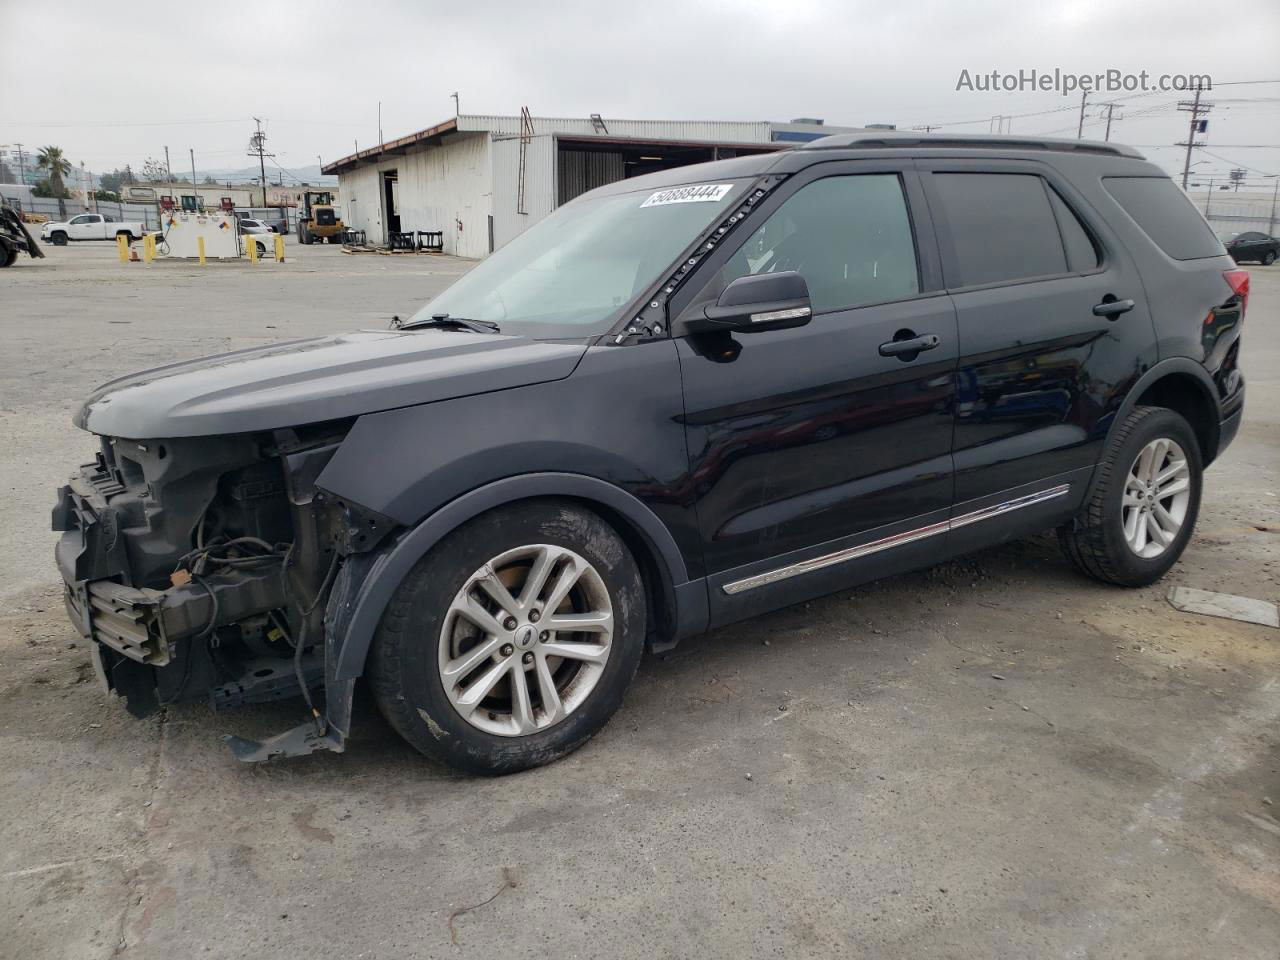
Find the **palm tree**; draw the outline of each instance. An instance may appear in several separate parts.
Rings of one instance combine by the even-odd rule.
[[[37,167],[48,172],[50,191],[58,199],[60,216],[64,220],[66,216],[65,198],[66,192],[62,177],[73,170],[70,161],[66,159],[61,148],[54,146],[45,146],[39,150],[37,157]]]

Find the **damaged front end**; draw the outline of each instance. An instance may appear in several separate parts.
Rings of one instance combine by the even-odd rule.
[[[132,715],[145,716],[172,702],[206,699],[216,711],[301,695],[307,700],[311,720],[273,742],[258,744],[229,736],[233,751],[244,760],[343,747],[349,728],[351,683],[344,684],[323,710],[311,693],[325,688],[325,605],[346,555],[367,548],[388,526],[318,492],[314,482],[350,426],[350,420],[256,434],[141,441],[103,436],[99,453],[60,489],[52,526],[63,533],[55,550],[68,614],[90,647],[96,672],[105,687],[121,696]]]

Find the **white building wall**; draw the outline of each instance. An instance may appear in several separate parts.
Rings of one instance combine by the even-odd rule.
[[[402,231],[430,230],[443,232],[444,253],[480,259],[488,254],[488,218],[491,210],[492,172],[487,134],[465,134],[446,138],[442,145],[414,150],[403,156],[393,157],[340,174],[346,221],[351,228],[364,230],[371,245],[387,242],[382,174],[395,169],[397,176],[397,211]]]
[[[493,191],[492,210],[494,221],[494,249],[498,249],[553,211],[556,205],[556,138],[550,134],[535,135],[527,146],[525,178],[525,214],[518,213],[519,139],[497,137],[491,146]]]
[[[485,134],[464,134],[445,138],[441,147],[431,147],[394,159],[399,181],[399,213],[402,230],[438,230],[443,232],[444,252],[458,256],[480,258],[488,255],[488,218],[491,210],[492,174],[489,152],[489,137]]]
[[[382,223],[381,182],[381,166],[368,165],[340,174],[342,197],[343,222],[348,228],[365,231],[368,242],[375,245],[383,243],[385,239]]]

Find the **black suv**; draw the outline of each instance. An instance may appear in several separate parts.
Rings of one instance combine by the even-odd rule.
[[[1238,235],[1229,240],[1226,245],[1226,250],[1236,262],[1255,261],[1266,266],[1272,265],[1280,254],[1280,240],[1260,232],[1246,232]]]
[[[834,136],[790,151],[690,166],[615,183],[571,202],[509,244],[396,329],[290,342],[167,366],[111,382],[90,395],[74,422],[101,437],[101,452],[62,489],[53,515],[68,612],[90,644],[100,677],[140,715],[176,699],[209,696],[216,708],[302,694],[310,710],[306,723],[261,743],[227,738],[242,760],[345,747],[355,681],[365,676],[387,720],[422,753],[471,772],[508,772],[547,762],[583,744],[618,708],[644,650],[785,605],[1053,527],[1072,562],[1095,580],[1132,587],[1159,579],[1186,548],[1198,513],[1204,469],[1234,438],[1245,394],[1237,359],[1249,281],[1172,180],[1130,148],[1090,141]]]

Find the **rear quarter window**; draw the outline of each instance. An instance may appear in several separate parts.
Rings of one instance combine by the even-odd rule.
[[[1102,181],[1108,192],[1157,246],[1169,257],[1179,260],[1199,259],[1225,255],[1221,242],[1197,210],[1172,180],[1164,177],[1107,177]]]

